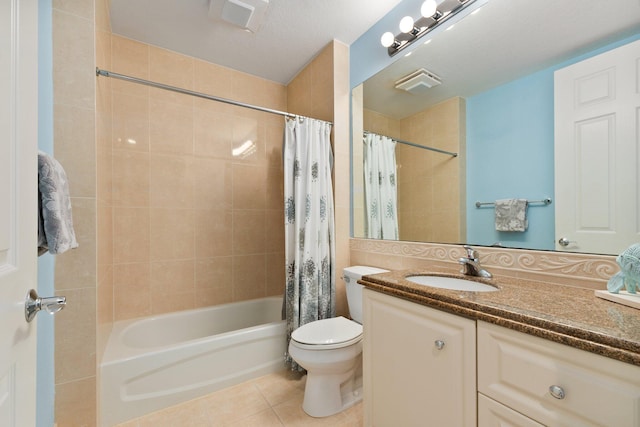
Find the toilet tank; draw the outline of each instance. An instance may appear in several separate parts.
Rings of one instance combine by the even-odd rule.
[[[344,268],[343,272],[343,278],[346,286],[347,300],[351,317],[355,321],[362,324],[362,292],[363,286],[357,283],[357,281],[366,275],[388,272],[388,270],[367,266],[352,266]]]

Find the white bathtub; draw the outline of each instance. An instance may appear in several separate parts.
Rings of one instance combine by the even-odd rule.
[[[286,344],[286,325],[281,319],[282,297],[270,297],[266,298],[125,321],[115,322],[107,344],[100,370],[100,407],[102,426],[106,427],[263,375],[282,369]]]

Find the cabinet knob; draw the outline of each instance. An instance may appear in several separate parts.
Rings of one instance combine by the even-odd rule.
[[[549,387],[549,393],[555,398],[560,400],[565,398],[565,393],[562,387],[555,385],[553,385]]]
[[[442,350],[444,348],[445,344],[446,343],[442,340],[436,340],[435,343],[435,345],[438,350]]]

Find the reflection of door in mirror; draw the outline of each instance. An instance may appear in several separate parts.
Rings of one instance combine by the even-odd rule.
[[[395,119],[368,109],[357,110],[363,104],[355,102],[360,90],[354,88],[353,117],[353,205],[354,237],[366,237],[363,180],[363,131],[368,131],[424,146],[460,153],[457,157],[422,149],[404,144],[396,144],[397,169],[399,238],[405,241],[462,242],[466,241],[465,192],[465,100],[458,97],[449,99],[403,119]]]
[[[617,253],[634,243],[638,243],[638,227],[640,223],[638,169],[639,158],[637,129],[640,129],[640,95],[636,89],[637,67],[640,62],[640,40],[556,71],[555,76],[555,139],[556,249],[565,251]]]

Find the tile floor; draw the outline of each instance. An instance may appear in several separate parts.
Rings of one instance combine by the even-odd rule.
[[[215,427],[219,426],[246,427],[299,427],[308,426],[359,427],[363,426],[362,402],[347,410],[327,418],[312,418],[302,411],[302,403],[306,376],[284,370],[283,371],[265,376],[159,411],[118,425],[117,427]]]

